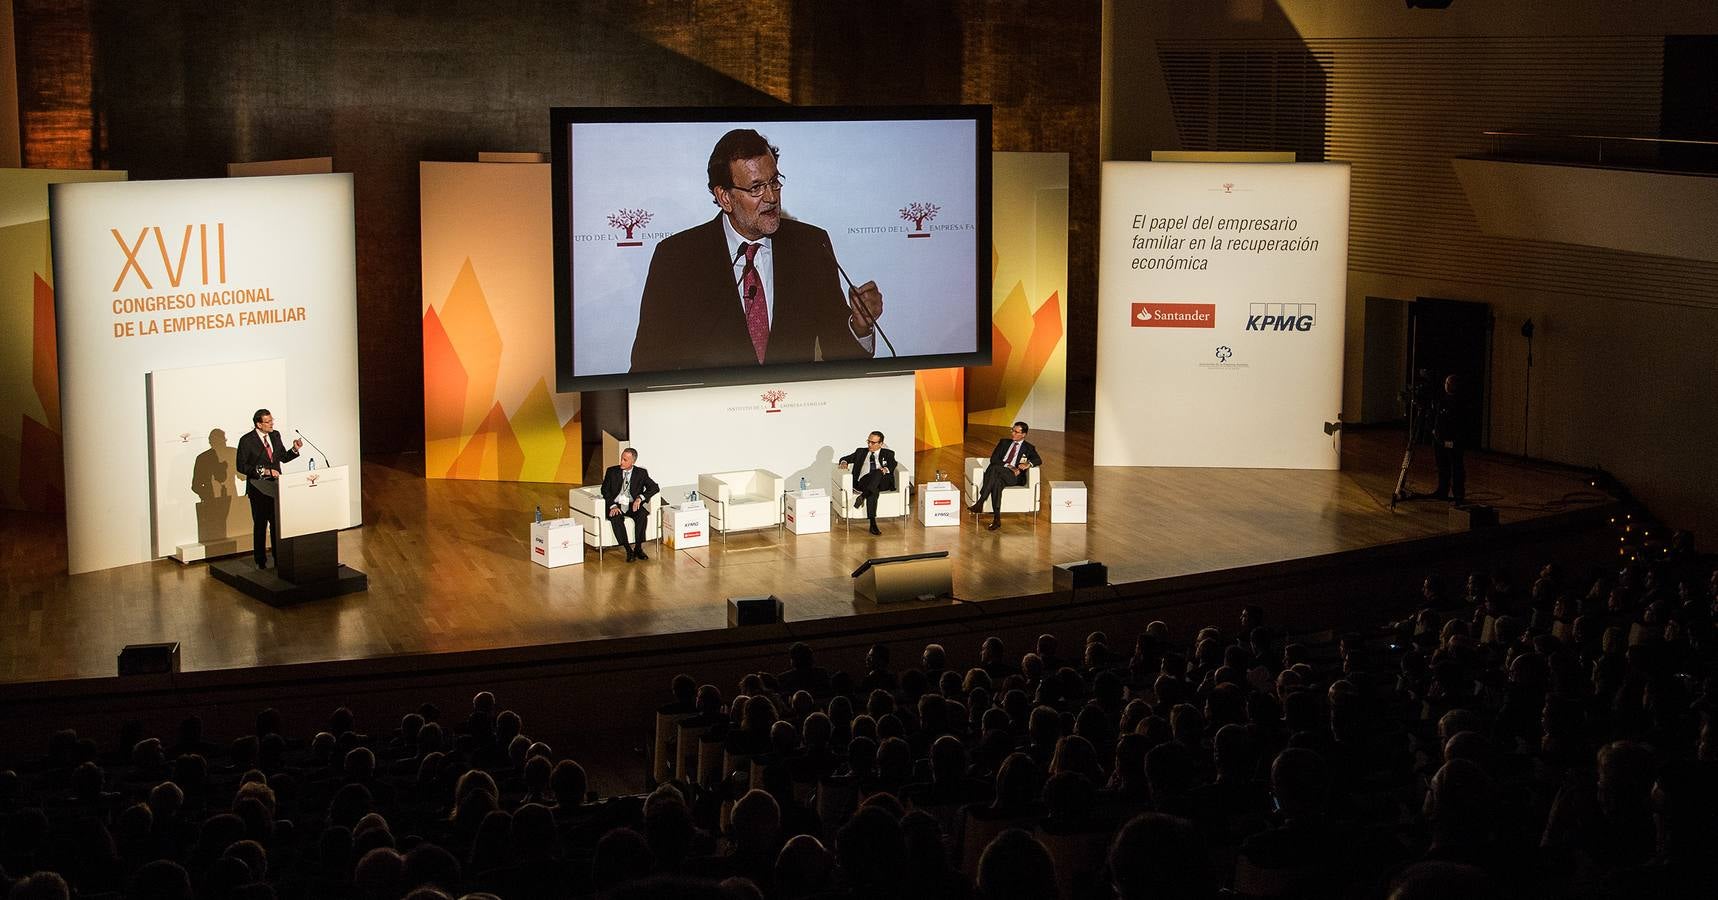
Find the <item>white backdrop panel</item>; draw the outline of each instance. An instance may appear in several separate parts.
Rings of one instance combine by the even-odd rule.
[[[332,174],[232,179],[55,185],[50,194],[65,445],[69,570],[76,573],[147,561],[153,556],[145,374],[158,369],[284,359],[287,375],[285,395],[272,409],[288,436],[298,427],[341,463],[357,461],[359,440],[352,175]],[[351,522],[362,521],[358,468],[352,468]],[[225,426],[229,435],[242,435],[258,402]]]
[[[1103,168],[1094,464],[1127,465],[1338,469],[1340,450],[1322,426],[1340,413],[1350,173],[1347,164],[1276,164],[1104,162]]]
[[[914,375],[689,389],[632,394],[629,399],[630,444],[640,452],[639,461],[662,486],[695,484],[698,474],[762,467],[784,477],[788,490],[796,490],[801,476],[813,487],[828,488],[835,460],[862,445],[869,431],[880,430],[905,466],[913,459],[915,416]],[[764,395],[779,393],[772,404]]]
[[[149,373],[150,441],[153,493],[154,555],[172,555],[180,544],[210,543],[251,533],[249,501],[242,498],[245,482],[237,478],[236,447],[256,409],[284,407],[286,390],[286,360],[276,359],[212,366],[157,370]]]

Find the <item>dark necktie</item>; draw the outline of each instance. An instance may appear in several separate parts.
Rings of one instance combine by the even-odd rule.
[[[1015,442],[1011,447],[1004,461],[1005,466],[1012,467],[1016,465],[1020,448],[1019,442]]]
[[[761,245],[756,243],[747,243],[743,246],[746,263],[741,279],[741,284],[748,330],[758,363],[762,364],[765,358],[770,329],[767,301],[761,276],[754,263],[754,258]]]

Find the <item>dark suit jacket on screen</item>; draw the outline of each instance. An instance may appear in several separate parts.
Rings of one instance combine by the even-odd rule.
[[[632,498],[644,500],[647,507],[651,497],[660,492],[658,484],[651,479],[646,469],[635,464],[631,470]],[[602,495],[604,499],[604,510],[614,504],[621,491],[622,483],[622,471],[619,465],[606,468],[602,486]]]
[[[285,464],[297,458],[300,452],[288,448],[278,431],[269,432],[274,452],[273,460],[269,459],[254,427],[239,438],[237,446],[236,462],[238,473],[248,479],[256,479],[260,469],[270,469],[281,470]],[[260,481],[252,481],[246,492],[259,488]],[[271,497],[274,492],[270,489],[264,488],[261,492]]]
[[[883,448],[878,451],[878,466],[888,471],[882,475],[879,490],[883,492],[896,490],[896,458],[893,449]],[[849,464],[851,473],[856,482],[860,476],[861,468],[869,451],[868,447],[861,447],[836,462],[845,462]]]
[[[631,360],[632,372],[758,365],[738,288],[719,213],[715,219],[663,239],[654,252],[645,284]],[[821,228],[784,218],[771,240],[774,270],[773,314],[765,364],[814,362],[814,348],[820,343],[823,360],[868,358],[870,354],[855,340],[848,326],[849,310],[827,233]]]

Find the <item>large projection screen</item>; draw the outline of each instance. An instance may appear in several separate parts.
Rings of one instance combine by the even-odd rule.
[[[1095,465],[1339,469],[1338,441],[1323,427],[1340,415],[1346,290],[1349,172],[1347,164],[1106,162],[1102,172],[1098,355],[1094,445]]]
[[[854,376],[989,362],[990,347],[990,108],[969,106],[877,109],[557,109],[552,112],[558,390],[621,387],[641,389]],[[780,190],[768,189],[769,177],[748,175],[747,185],[732,181],[727,162],[717,165],[717,190],[711,189],[711,159],[726,135],[753,131],[778,151],[770,162]],[[881,335],[864,336],[850,321],[848,289],[870,282],[882,293]],[[747,281],[743,242],[763,244],[760,285]],[[756,187],[761,193],[739,212],[718,204],[737,187]],[[754,296],[767,308],[767,341],[759,341],[747,308]]]
[[[359,440],[353,185],[350,173],[206,180],[53,185],[50,196],[63,407],[69,568],[72,574],[147,561],[153,556],[146,373],[162,369],[286,360],[285,400],[273,408],[277,428],[290,438],[300,430],[358,479]],[[223,424],[233,440],[253,426],[247,417]],[[361,489],[353,484],[350,522],[361,522]]]

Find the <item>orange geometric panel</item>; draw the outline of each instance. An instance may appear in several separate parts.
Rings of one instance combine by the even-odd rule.
[[[917,370],[915,379],[916,407],[916,449],[921,450],[958,444],[964,442],[964,390],[965,370],[960,368]]]

